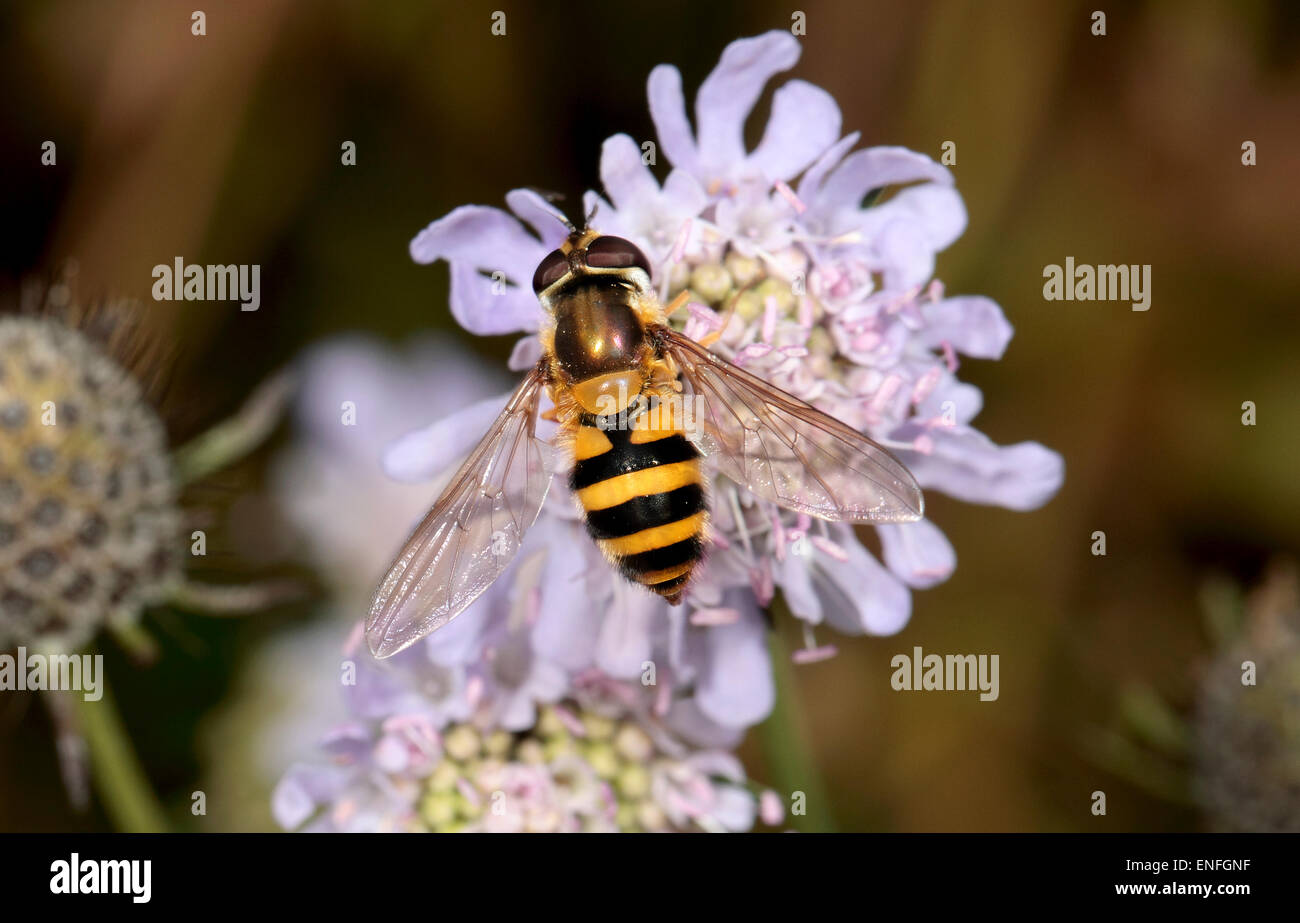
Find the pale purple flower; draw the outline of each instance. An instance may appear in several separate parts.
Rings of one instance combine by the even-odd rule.
[[[397,351],[368,336],[353,334],[327,341],[307,351],[298,361],[299,390],[293,413],[295,439],[273,462],[270,485],[278,507],[295,531],[301,554],[353,611],[365,604],[389,562],[396,536],[404,535],[426,511],[433,498],[428,485],[413,486],[387,477],[379,463],[385,446],[401,434],[437,415],[463,408],[499,390],[509,379],[432,339],[415,341]]]
[[[498,726],[482,704],[465,718],[450,723],[432,718],[416,698],[390,698],[388,711],[374,711],[339,724],[323,740],[324,761],[294,765],[273,793],[272,810],[284,828],[324,832],[611,832],[623,830],[744,831],[755,825],[759,800],[749,790],[741,764],[725,751],[693,747],[656,717],[651,691],[591,674],[573,683],[562,704],[546,707],[529,726],[514,734]],[[359,686],[374,681],[370,672],[361,675]],[[410,663],[410,650],[393,659]],[[769,803],[764,816],[774,816]]]
[[[839,109],[826,91],[795,80],[776,90],[770,120],[756,149],[744,149],[743,123],[769,80],[795,64],[800,44],[783,31],[730,44],[697,95],[692,131],[676,69],[661,65],[649,78],[649,98],[662,155],[673,168],[661,185],[643,161],[641,145],[621,134],[607,140],[602,150],[601,176],[607,198],[588,193],[596,227],[637,241],[654,263],[654,282],[665,300],[689,288],[690,305],[671,321],[695,338],[721,331],[715,351],[893,448],[924,487],[965,500],[1023,510],[1046,503],[1064,480],[1061,457],[1035,442],[999,447],[970,425],[983,400],[978,389],[957,379],[958,356],[1000,359],[1013,331],[997,303],[980,296],[948,297],[933,275],[935,255],[961,235],[967,216],[949,170],[922,154],[891,146],[852,151],[858,135],[841,138]],[[585,538],[571,496],[560,477],[519,558],[540,549],[530,569],[517,564],[501,580],[529,599],[533,651],[575,669],[587,663],[619,679],[631,679],[648,659],[696,690],[691,705],[710,722],[739,729],[764,718],[773,697],[762,613],[778,588],[807,629],[806,661],[829,652],[812,641],[811,627],[824,623],[844,633],[893,634],[911,617],[911,590],[942,583],[956,568],[955,550],[932,521],[879,526],[884,563],[867,551],[850,528],[783,511],[722,479],[713,489],[713,549],[680,609],[621,582]],[[555,209],[533,192],[517,189],[506,196],[511,213],[484,206],[464,206],[426,227],[410,244],[416,261],[451,263],[451,312],[466,329],[479,334],[523,333],[509,364],[518,371],[537,361],[539,308],[528,281],[538,263],[566,234]],[[390,474],[410,481],[438,476],[473,446],[504,399],[481,404],[397,441],[384,460]],[[482,619],[477,603],[458,622]]]

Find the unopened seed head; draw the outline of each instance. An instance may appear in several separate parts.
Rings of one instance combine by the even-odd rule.
[[[86,643],[105,623],[133,621],[144,606],[161,600],[180,572],[180,513],[164,427],[136,380],[86,336],[53,317],[9,317],[0,320],[0,648],[23,644],[74,648]]]

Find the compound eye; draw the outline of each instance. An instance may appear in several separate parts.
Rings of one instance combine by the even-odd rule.
[[[564,276],[569,270],[569,264],[567,258],[562,251],[557,249],[548,254],[539,265],[534,275],[533,286],[535,293],[539,294],[544,290]]]
[[[634,267],[642,269],[650,276],[650,267],[647,259],[640,249],[628,240],[612,236],[601,236],[592,241],[587,249],[586,262],[590,268],[627,268]]]

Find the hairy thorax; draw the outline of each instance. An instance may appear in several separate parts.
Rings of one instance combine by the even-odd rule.
[[[586,412],[603,414],[621,412],[641,391],[645,383],[645,363],[650,348],[644,328],[632,303],[632,292],[614,279],[598,278],[577,282],[554,298],[555,323],[553,349],[558,376],[571,391],[574,398]]]

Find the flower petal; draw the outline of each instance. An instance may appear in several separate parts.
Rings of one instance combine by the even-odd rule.
[[[726,596],[726,605],[740,610],[745,615],[735,623],[704,628],[704,663],[697,678],[696,697],[702,713],[725,726],[744,727],[758,723],[770,713],[776,695],[767,645],[765,623],[750,594],[732,590]]]
[[[933,252],[940,252],[959,237],[967,224],[967,215],[960,195],[954,188],[933,184],[905,188],[882,204],[860,211],[857,227],[865,239],[869,240],[884,228],[904,222],[920,231],[922,238]]]
[[[374,337],[351,334],[325,340],[308,349],[295,363],[301,380],[295,413],[317,453],[342,462],[351,460],[370,467],[388,442],[430,418],[430,410],[439,415],[457,410],[496,386],[495,374],[445,340],[415,339],[398,352]],[[355,425],[340,426],[340,408],[346,400],[356,407]]]
[[[487,206],[469,205],[457,208],[447,215],[433,222],[417,234],[410,244],[411,257],[418,263],[427,264],[440,259],[468,264],[476,269],[502,269],[515,279],[529,282],[537,265],[546,254],[547,247],[527,232],[517,219],[502,210]]]
[[[774,30],[756,37],[734,41],[724,50],[718,65],[701,84],[695,105],[700,166],[708,181],[725,175],[728,167],[745,160],[744,123],[772,76],[791,68],[797,62],[801,51],[799,43],[789,31]]]
[[[773,98],[771,115],[761,141],[750,156],[749,168],[769,181],[786,180],[794,177],[834,143],[838,137],[841,125],[840,111],[832,96],[821,88],[801,80],[793,80],[776,91]]]
[[[471,450],[484,435],[503,410],[510,393],[484,399],[427,427],[409,433],[393,442],[384,453],[383,466],[385,473],[396,480],[413,483],[428,481],[441,474],[449,475],[451,466]]]
[[[716,785],[715,789],[716,799],[709,812],[710,816],[726,830],[733,832],[744,832],[752,829],[757,813],[757,805],[755,797],[746,789],[731,785]]]
[[[1039,507],[1057,492],[1064,480],[1064,460],[1059,454],[1035,442],[1026,442],[1004,447],[998,446],[981,433],[969,427],[958,426],[933,429],[933,448],[927,455],[905,450],[900,455],[922,486],[935,489],[966,502],[997,505],[1017,510],[1030,510]]]
[[[343,790],[347,780],[347,771],[337,767],[312,766],[299,764],[291,767],[274,789],[271,800],[272,814],[281,827],[291,830],[297,828],[308,819],[318,806],[330,800]]]
[[[513,576],[508,571],[492,586],[455,618],[412,648],[433,664],[449,667],[475,662],[482,655],[484,637],[489,633],[494,621],[500,622],[505,606],[505,598]]]
[[[604,189],[617,209],[624,209],[642,207],[659,196],[660,190],[659,185],[649,167],[643,162],[641,149],[632,138],[625,134],[617,134],[607,139],[602,146],[600,161],[600,177]]]
[[[916,219],[927,231],[932,245],[936,251],[942,251],[958,239],[964,231],[969,220],[962,196],[956,190],[937,185],[926,185],[905,190],[892,201],[897,207],[902,208],[904,204],[915,215]]]
[[[699,215],[708,206],[708,194],[695,176],[683,170],[672,170],[665,180],[662,191],[662,199],[665,210],[682,220]]]
[[[917,418],[926,420],[944,416],[947,411],[951,410],[951,423],[956,424],[968,424],[982,409],[983,394],[977,386],[959,381],[949,374],[940,383],[928,397],[917,405]],[[950,401],[952,407],[945,407]]]
[[[522,278],[506,273],[506,279],[490,277],[468,263],[452,262],[451,270],[450,304],[453,316],[462,327],[476,335],[485,336],[537,330],[540,308],[529,284],[511,283],[506,280]],[[530,282],[535,263],[527,278]],[[491,270],[499,274],[505,270]]]
[[[826,555],[819,555],[816,560],[819,590],[822,594],[825,619],[832,627],[849,634],[889,635],[898,632],[908,621],[911,611],[911,595],[907,588],[883,566],[862,546],[849,525],[835,524],[830,527],[831,539],[844,550],[847,560],[840,561]]]
[[[884,563],[910,587],[925,589],[947,580],[956,567],[955,551],[940,529],[927,519],[911,523],[878,526],[877,531],[881,539]]]
[[[828,202],[857,205],[868,191],[892,185],[910,183],[926,180],[948,186],[953,185],[953,178],[949,170],[926,156],[902,147],[888,146],[877,146],[850,154],[833,170],[820,191],[821,198]]]
[[[682,89],[680,72],[674,67],[666,64],[655,67],[650,73],[647,84],[647,92],[650,112],[663,154],[670,164],[694,173],[698,172],[698,153],[692,129],[687,117]]]
[[[541,358],[542,352],[540,341],[537,335],[528,335],[518,340],[513,348],[507,364],[512,371],[521,372],[533,368]]]
[[[927,325],[917,333],[917,339],[929,348],[939,348],[943,342],[950,343],[959,353],[976,358],[1000,359],[1013,334],[1013,329],[999,305],[991,299],[981,296],[967,296],[946,299],[922,306],[921,313]]]
[[[513,212],[535,229],[545,250],[558,248],[569,233],[564,212],[534,190],[525,188],[510,191],[506,196],[506,201]]]
[[[801,177],[797,189],[797,194],[807,205],[817,199],[826,176],[854,146],[860,138],[860,132],[853,132],[841,139],[825,150]]]
[[[544,534],[548,547],[548,557],[541,578],[539,608],[541,614],[533,630],[533,647],[541,656],[576,672],[590,666],[595,658],[597,642],[601,635],[605,608],[597,605],[573,605],[574,598],[585,596],[582,581],[591,568],[601,566],[604,562],[592,559],[600,557],[589,552],[591,545],[573,524],[558,521]]]
[[[410,243],[410,253],[417,263],[430,263],[443,258],[451,264],[451,309],[458,322],[472,333],[483,335],[536,329],[538,309],[530,287],[532,274],[548,248],[526,231],[516,218],[498,209],[484,206],[463,206],[427,226]],[[502,273],[511,284],[502,286],[500,277],[493,279],[492,273]]]
[[[703,714],[694,698],[679,698],[673,701],[671,708],[664,722],[680,739],[697,746],[732,748],[738,745],[744,737],[744,727],[723,725]]]
[[[589,190],[583,194],[583,215],[593,215],[593,223],[599,226],[603,233],[617,235],[631,240],[637,236],[637,232],[631,222],[599,194]]]
[[[781,588],[783,597],[793,615],[813,624],[821,623],[823,615],[821,598],[814,587],[811,561],[805,556],[794,552],[793,547],[787,547],[784,561],[774,563],[774,582]]]
[[[596,663],[603,671],[616,678],[625,679],[639,676],[645,662],[654,660],[653,636],[666,622],[667,604],[664,600],[617,580],[612,601],[602,620],[596,651]]]
[[[884,223],[877,228],[866,233],[869,239],[874,237],[873,244],[887,289],[904,289],[923,284],[933,276],[935,260],[934,251],[923,229],[913,221],[899,218]],[[879,217],[887,217],[882,209]]]

